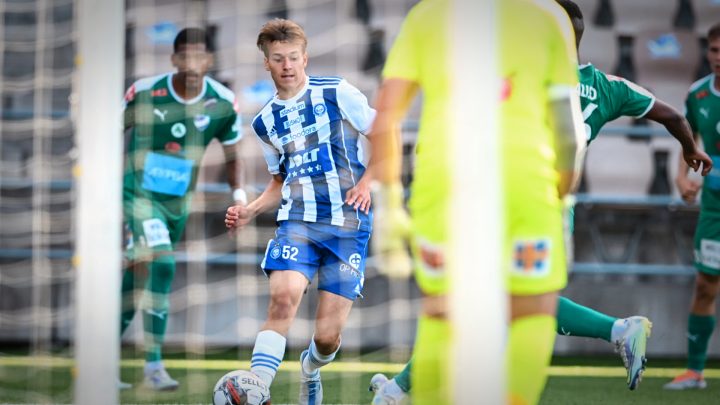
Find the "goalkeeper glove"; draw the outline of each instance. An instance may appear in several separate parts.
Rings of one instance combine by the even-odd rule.
[[[407,212],[403,206],[403,190],[400,182],[388,185],[379,185],[374,188],[374,228],[372,240],[373,250],[379,259],[378,268],[379,273],[391,278],[408,278],[412,271],[412,261],[407,249],[407,242],[410,236],[411,228],[411,222]]]

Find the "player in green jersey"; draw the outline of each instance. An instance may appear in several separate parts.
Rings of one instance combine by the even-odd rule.
[[[663,388],[676,390],[705,388],[707,384],[702,376],[706,360],[708,343],[716,324],[715,307],[720,281],[720,172],[714,168],[701,184],[688,178],[688,165],[681,159],[676,184],[684,200],[690,204],[696,200],[698,192],[702,189],[700,212],[694,238],[695,267],[697,271],[694,290],[687,328],[688,348],[687,370],[667,384]],[[695,135],[701,138],[706,152],[710,155],[716,167],[720,162],[720,78],[720,24],[716,24],[707,32],[708,48],[706,56],[712,70],[711,74],[695,82],[690,88],[685,102],[687,119]]]
[[[144,385],[155,390],[169,390],[177,388],[178,383],[167,374],[162,362],[161,349],[168,321],[169,294],[176,267],[173,247],[180,239],[188,217],[192,193],[195,187],[201,159],[208,144],[216,138],[224,147],[228,180],[237,203],[246,203],[245,192],[240,188],[239,163],[236,157],[236,146],[241,137],[240,118],[238,114],[234,94],[227,88],[206,75],[214,60],[205,30],[187,27],[176,36],[171,60],[176,72],[140,79],[127,90],[125,97],[124,125],[129,133],[123,184],[123,211],[126,233],[126,264],[122,281],[121,335],[126,329],[136,313],[136,292],[142,290],[139,306],[141,310],[145,337],[145,372]],[[130,384],[120,383],[120,388],[129,388]]]
[[[662,124],[668,131],[682,145],[682,160],[688,165],[706,175],[712,167],[712,162],[706,154],[697,148],[689,126],[682,114],[666,103],[657,99],[649,92],[636,84],[622,78],[606,74],[592,66],[591,64],[579,66],[580,80],[579,90],[588,144],[592,142],[606,123],[622,116],[643,117]],[[635,389],[639,383],[644,368],[646,340],[650,333],[651,323],[644,317],[636,316],[620,319],[603,314],[578,304],[561,296],[558,306],[558,332],[566,335],[599,338],[614,344],[620,353],[628,373],[627,380],[629,389]],[[576,35],[576,45],[578,49],[584,32],[584,22],[582,12],[574,2],[569,0],[558,0],[570,17]]]
[[[566,283],[561,211],[561,198],[573,183],[579,146],[585,146],[579,104],[575,91],[577,85],[576,56],[570,24],[562,9],[551,1],[503,0],[498,6],[500,26],[499,64],[504,86],[501,94],[500,119],[505,226],[501,270],[505,278],[511,311],[506,358],[508,374],[508,399],[514,404],[533,404],[537,402],[544,386],[555,334],[555,308],[558,292]],[[413,404],[442,404],[451,402],[448,356],[451,327],[446,318],[446,297],[449,290],[445,267],[445,246],[448,236],[448,205],[451,198],[448,141],[450,82],[449,68],[444,64],[451,39],[446,33],[449,5],[445,0],[424,0],[417,4],[408,15],[388,57],[383,73],[383,82],[376,103],[378,111],[370,138],[373,145],[373,159],[381,168],[373,177],[381,184],[374,200],[377,220],[373,237],[377,252],[384,260],[378,270],[392,274],[408,267],[402,258],[402,235],[407,232],[407,223],[402,206],[402,188],[399,182],[398,126],[417,93],[423,91],[423,108],[418,138],[411,198],[408,204],[412,218],[412,248],[415,258],[416,281],[424,294],[412,364]],[[384,391],[386,402],[379,402],[377,394],[374,403],[396,403],[403,393]],[[383,382],[373,378],[372,385],[376,390]],[[524,52],[511,51],[523,46]],[[405,371],[405,389],[409,379]],[[490,271],[480,266],[477,271]]]

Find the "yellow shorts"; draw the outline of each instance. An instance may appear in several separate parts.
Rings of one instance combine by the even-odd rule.
[[[567,283],[567,261],[563,227],[562,208],[546,206],[546,208],[516,209],[506,214],[505,263],[506,281],[509,293],[515,295],[535,295],[558,291],[565,287]]]

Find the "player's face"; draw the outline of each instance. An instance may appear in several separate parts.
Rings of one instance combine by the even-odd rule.
[[[267,49],[267,55],[264,60],[265,69],[270,72],[272,78],[281,97],[292,97],[304,86],[306,77],[305,72],[305,68],[307,64],[307,55],[301,42],[272,42]]]
[[[204,44],[186,44],[180,46],[177,53],[172,54],[172,62],[177,70],[177,74],[184,83],[187,88],[196,89],[201,87],[204,76],[213,64],[213,56],[208,52]]]
[[[720,37],[716,37],[709,41],[708,45],[707,58],[709,62],[710,66],[712,70],[715,75],[720,75]]]

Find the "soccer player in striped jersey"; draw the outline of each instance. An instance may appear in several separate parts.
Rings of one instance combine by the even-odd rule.
[[[278,209],[276,235],[268,244],[262,268],[269,277],[270,297],[267,320],[256,337],[250,369],[270,387],[285,351],[286,336],[306,288],[317,273],[319,294],[314,335],[307,349],[301,355],[302,372],[299,404],[313,405],[322,403],[322,388],[319,369],[333,360],[340,347],[341,333],[355,299],[361,296],[372,219],[369,180],[365,173],[369,153],[366,137],[376,114],[362,93],[342,78],[306,76],[307,40],[301,27],[292,21],[275,19],[263,25],[256,44],[264,54],[264,64],[275,84],[277,93],[255,117],[252,126],[258,137],[272,178],[263,194],[248,205],[229,207],[225,221],[229,228],[242,227],[262,212]]]
[[[511,404],[536,404],[543,390],[555,335],[555,310],[558,292],[566,283],[566,267],[561,214],[561,197],[569,191],[577,176],[578,148],[584,146],[579,105],[575,91],[578,82],[576,52],[572,39],[572,29],[566,15],[554,2],[542,0],[503,0],[498,3],[499,36],[498,57],[504,86],[500,95],[501,167],[505,206],[502,264],[511,305],[511,317],[506,355],[508,372],[508,399]],[[402,187],[399,182],[398,126],[418,91],[423,91],[423,108],[418,136],[416,161],[409,207],[412,219],[416,279],[424,295],[412,364],[412,403],[417,404],[446,404],[452,402],[448,362],[450,331],[447,315],[448,278],[445,267],[445,246],[448,236],[448,206],[451,198],[449,152],[447,147],[450,88],[451,74],[445,62],[452,39],[447,35],[449,3],[441,0],[423,0],[410,11],[393,46],[383,71],[383,83],[377,99],[378,114],[372,133],[374,166],[383,167],[374,176],[382,184],[375,198],[377,225],[373,238],[382,256],[393,259],[378,269],[388,272],[396,271],[397,255],[402,253],[403,228],[407,228],[402,205]],[[400,402],[398,395],[376,404]],[[479,237],[494,237],[477,230]],[[483,74],[482,66],[477,66],[477,75]],[[372,379],[375,388],[382,383]],[[494,271],[480,267],[476,271]],[[466,322],[474,322],[471,315]],[[473,80],[465,77],[456,80]]]
[[[684,200],[689,203],[694,203],[698,192],[702,190],[700,213],[694,237],[695,267],[697,271],[692,301],[687,326],[687,344],[688,351],[687,370],[665,385],[665,389],[679,390],[690,389],[704,389],[707,384],[703,376],[707,355],[708,344],[716,324],[716,303],[720,281],[720,174],[715,169],[710,172],[701,185],[688,178],[688,164],[681,159],[676,184]],[[708,48],[706,56],[713,72],[690,86],[685,102],[687,119],[695,135],[701,138],[706,152],[708,152],[717,166],[720,162],[720,24],[716,24],[707,32]]]
[[[124,125],[130,132],[126,158],[123,188],[123,211],[127,235],[126,257],[128,264],[124,271],[122,285],[121,334],[127,329],[136,312],[135,291],[145,287],[139,306],[143,313],[146,359],[144,386],[158,390],[170,390],[178,387],[178,382],[170,377],[163,366],[161,352],[169,314],[169,294],[176,267],[172,248],[181,238],[189,213],[192,192],[196,183],[200,162],[208,144],[215,138],[223,144],[226,158],[227,177],[237,203],[244,203],[246,193],[240,188],[239,163],[236,158],[236,146],[242,135],[240,117],[236,111],[235,97],[231,90],[205,75],[213,62],[212,50],[205,31],[197,28],[186,28],[177,35],[171,60],[177,71],[138,80],[127,91],[125,97]],[[130,384],[120,383],[120,388],[130,388]]]

